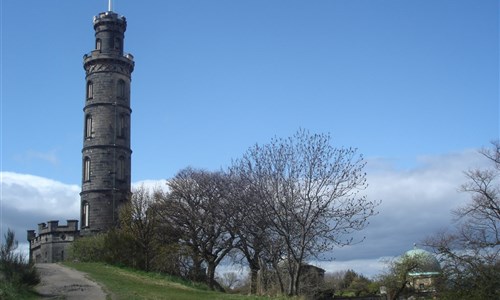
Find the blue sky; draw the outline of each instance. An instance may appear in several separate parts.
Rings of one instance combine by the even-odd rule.
[[[359,0],[190,1],[133,1],[115,0],[113,10],[128,17],[125,51],[134,54],[136,64],[132,84],[132,177],[134,182],[160,182],[188,165],[214,170],[227,165],[255,143],[266,143],[274,136],[287,137],[302,127],[314,132],[331,132],[336,145],[357,147],[368,161],[369,196],[382,200],[381,213],[362,247],[339,250],[337,260],[370,259],[398,254],[426,232],[448,225],[449,217],[438,217],[468,198],[455,192],[463,181],[462,170],[482,164],[474,151],[499,136],[499,1],[487,0]],[[15,214],[33,216],[11,226],[32,228],[47,218],[56,218],[54,210],[41,214],[23,207],[20,202],[43,201],[78,204],[78,191],[81,180],[81,151],[83,135],[84,75],[81,58],[94,46],[92,16],[107,9],[106,0],[44,1],[1,1],[1,151],[3,227],[7,227]],[[438,207],[436,219],[425,222],[436,226],[414,231],[419,233],[406,239],[390,238],[384,235],[384,228],[405,227],[396,222],[407,220],[403,212],[416,215],[409,207],[426,203]],[[402,214],[388,225],[384,213],[400,206]],[[16,188],[29,185],[24,191],[32,198],[16,198]],[[385,248],[372,249],[374,239],[384,239]],[[396,232],[387,236],[409,236],[408,232]],[[55,192],[49,196],[43,193],[52,186]],[[433,183],[446,189],[430,189]],[[358,255],[341,257],[348,251]],[[403,185],[407,193],[400,194]]]

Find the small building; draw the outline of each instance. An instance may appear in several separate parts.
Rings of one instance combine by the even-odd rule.
[[[405,256],[409,258],[414,259],[418,262],[418,266],[413,270],[408,273],[409,285],[417,294],[421,295],[426,294],[430,295],[436,292],[436,278],[441,274],[441,270],[440,263],[433,254],[427,251],[420,249],[415,246],[414,249],[410,250],[405,253]]]
[[[58,225],[59,221],[49,221],[47,223],[42,223],[38,224],[38,236],[34,230],[27,230],[27,239],[30,244],[30,251],[29,260],[35,263],[50,263],[62,261],[67,257],[68,249],[71,244],[80,234],[78,228],[78,220],[67,220],[67,225]]]
[[[299,287],[299,294],[305,297],[305,299],[318,299],[319,295],[323,295],[323,299],[328,299],[324,297],[328,291],[324,291],[324,276],[326,271],[324,269],[311,265],[307,264],[303,264],[301,274],[299,279],[300,283]],[[332,294],[333,297],[333,291]]]

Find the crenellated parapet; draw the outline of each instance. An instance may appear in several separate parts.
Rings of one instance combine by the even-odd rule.
[[[67,257],[68,248],[73,241],[79,237],[78,220],[67,220],[67,225],[60,225],[58,221],[49,221],[46,223],[42,223],[38,224],[38,234],[33,230],[27,230],[27,237],[30,247],[30,261],[37,263],[50,263],[62,261]]]

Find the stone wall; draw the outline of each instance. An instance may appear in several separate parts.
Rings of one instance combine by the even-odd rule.
[[[62,261],[66,259],[68,254],[68,249],[72,242],[79,237],[78,222],[77,220],[68,220],[66,225],[59,225],[59,221],[50,221],[46,223],[42,223],[38,224],[38,236],[35,232],[35,230],[28,230],[27,237],[30,247],[30,251],[29,255],[30,261],[37,263],[52,263]]]

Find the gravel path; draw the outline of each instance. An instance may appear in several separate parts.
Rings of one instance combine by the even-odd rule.
[[[37,292],[44,298],[53,299],[79,299],[106,300],[106,294],[98,284],[86,278],[85,273],[80,272],[70,268],[57,264],[35,264],[41,276],[41,282],[35,287]]]

